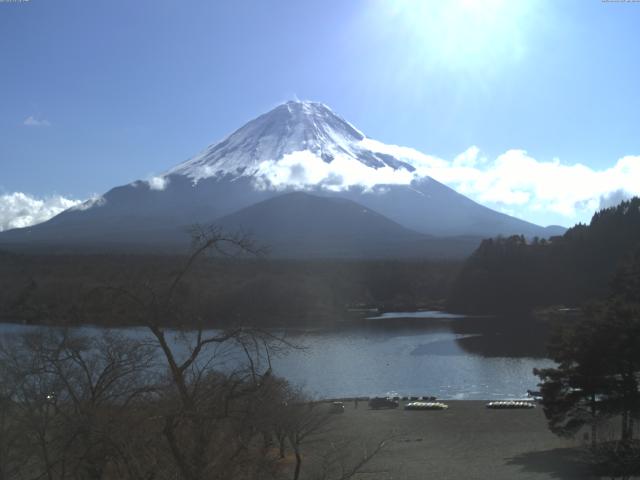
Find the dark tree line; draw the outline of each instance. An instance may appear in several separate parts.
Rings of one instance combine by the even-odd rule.
[[[479,313],[494,313],[531,310],[537,307],[556,305],[578,306],[593,298],[606,299],[613,276],[617,269],[628,263],[635,250],[640,244],[640,198],[633,198],[614,207],[596,212],[588,226],[580,224],[570,229],[561,237],[528,240],[521,236],[485,240],[467,261],[454,281],[447,306],[454,310]]]
[[[268,258],[215,258],[207,257],[196,263],[175,294],[211,326],[246,324],[257,326],[317,326],[348,319],[348,307],[369,304],[384,309],[408,309],[442,303],[461,264],[454,262],[367,260],[272,260]],[[44,255],[8,254],[0,259],[0,320],[25,323],[67,325],[87,321],[96,324],[110,326],[139,323],[124,302],[113,305],[110,292],[98,287],[106,285],[134,287],[146,284],[158,290],[166,289],[175,272],[181,268],[186,258],[177,256],[111,255]]]
[[[637,251],[631,262],[623,266],[615,276],[611,295],[606,301],[590,304],[584,308],[582,316],[556,319],[556,328],[549,345],[549,355],[558,366],[534,371],[541,379],[542,404],[551,430],[558,435],[574,436],[586,428],[589,432],[593,459],[602,474],[627,478],[640,472],[640,441],[636,438],[640,416],[640,289],[640,251]]]

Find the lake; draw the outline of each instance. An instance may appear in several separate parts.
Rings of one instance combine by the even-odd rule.
[[[309,394],[318,398],[388,395],[432,395],[444,399],[477,399],[525,398],[527,389],[536,390],[537,378],[532,373],[533,368],[553,366],[553,361],[544,358],[545,331],[541,326],[523,318],[464,317],[438,312],[414,312],[410,313],[388,313],[338,327],[310,332],[273,331],[300,348],[272,357],[273,372],[300,386]],[[7,335],[36,328],[6,323],[0,325],[0,334]],[[123,328],[117,330],[129,336],[145,338],[149,335],[144,328]],[[232,355],[220,353],[220,368],[228,367]],[[82,333],[93,334],[101,330],[96,327],[77,327]],[[175,335],[171,342],[181,346],[181,335]]]

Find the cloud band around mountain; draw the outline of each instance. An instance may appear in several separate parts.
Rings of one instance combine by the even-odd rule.
[[[0,195],[0,231],[16,228],[26,227],[43,222],[63,211],[69,208],[79,205],[82,202],[56,195],[45,198],[39,198],[20,192]]]
[[[597,210],[606,206],[606,199],[614,199],[615,203],[635,195],[640,195],[640,156],[629,155],[618,159],[613,166],[603,169],[595,169],[579,163],[571,165],[561,163],[558,159],[542,161],[536,159],[523,150],[509,150],[493,160],[481,157],[478,147],[472,147],[451,162],[445,162],[439,166],[420,172],[427,172],[433,177],[481,203],[517,209],[518,215],[526,217],[527,212],[552,212],[571,221],[586,220]]]
[[[256,172],[261,188],[308,188],[319,185],[331,190],[339,190],[357,185],[367,188],[377,184],[408,184],[412,181],[428,176],[485,205],[536,223],[535,214],[552,212],[567,225],[588,220],[595,211],[616,204],[629,197],[640,194],[640,155],[622,157],[610,168],[596,169],[580,164],[566,165],[557,160],[540,162],[523,150],[510,150],[491,160],[481,155],[480,148],[473,146],[450,161],[427,155],[410,148],[384,144],[366,138],[362,145],[370,150],[390,155],[407,162],[415,167],[415,172],[387,167],[373,169],[353,159],[337,157],[329,164],[309,151],[294,152],[276,161],[264,161],[259,164]],[[39,198],[19,192],[0,195],[0,231],[33,225],[45,221],[70,207],[83,208],[83,202],[56,195],[45,198]],[[149,189],[160,190],[166,188],[169,180],[160,176],[148,180]]]
[[[587,221],[595,211],[640,193],[640,156],[631,155],[620,158],[613,166],[603,169],[595,169],[578,163],[571,165],[561,163],[558,159],[542,162],[520,149],[509,150],[492,160],[482,156],[479,148],[474,145],[450,161],[425,154],[410,148],[385,144],[366,138],[361,144],[368,150],[389,155],[415,166],[415,172],[387,167],[374,169],[347,157],[336,157],[330,164],[308,151],[295,152],[277,161],[265,161],[259,164],[256,174],[263,179],[262,185],[278,188],[294,187],[302,188],[320,185],[332,190],[340,190],[355,185],[370,188],[377,184],[408,184],[412,181],[429,176],[480,203],[526,219],[535,213],[552,212],[569,224],[579,221]]]

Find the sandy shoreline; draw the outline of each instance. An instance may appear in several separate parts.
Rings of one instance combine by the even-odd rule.
[[[542,408],[523,410],[489,410],[484,401],[446,401],[450,409],[442,411],[406,411],[401,408],[390,410],[370,410],[365,402],[359,402],[357,410],[353,402],[347,403],[345,413],[335,416],[330,436],[350,437],[353,444],[372,445],[385,438],[390,438],[386,446],[366,467],[368,473],[357,475],[357,479],[398,479],[402,480],[425,479],[589,479],[589,473],[577,458],[584,438],[570,440],[560,438],[549,432]]]

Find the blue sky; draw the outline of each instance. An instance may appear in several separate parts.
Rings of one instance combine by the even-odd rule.
[[[568,225],[589,218],[594,209],[612,199],[639,193],[640,151],[640,4],[585,0],[544,1],[462,0],[244,1],[110,0],[0,1],[0,217],[14,215],[20,209],[44,209],[33,217],[36,221],[64,206],[63,199],[84,199],[118,185],[157,174],[186,159],[259,114],[293,97],[322,101],[371,137],[386,143],[408,146],[453,163],[456,158],[474,169],[461,176],[446,172],[438,179],[487,205],[542,224],[557,223]],[[531,171],[531,183],[524,183],[522,169]],[[18,192],[32,203],[16,202]]]

